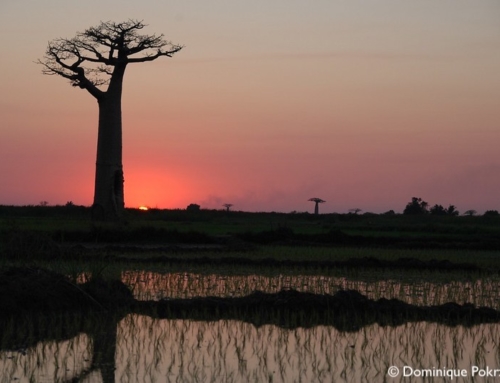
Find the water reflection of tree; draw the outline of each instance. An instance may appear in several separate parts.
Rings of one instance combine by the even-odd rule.
[[[92,364],[90,368],[91,371],[100,370],[101,372],[103,383],[115,383],[115,369],[116,371],[115,361],[117,338],[117,326],[122,317],[120,316],[110,315],[104,317],[101,325],[97,330],[88,335],[92,336],[93,350],[93,355]]]
[[[24,357],[32,350],[37,348],[40,344],[44,345],[53,343],[60,344],[72,339],[78,339],[83,334],[87,335],[88,342],[86,342],[90,361],[84,364],[79,371],[72,371],[75,367],[75,362],[70,366],[61,366],[66,373],[75,372],[73,376],[65,378],[61,377],[58,381],[75,383],[85,381],[90,374],[100,373],[103,383],[110,383],[115,382],[115,359],[117,339],[116,333],[118,324],[124,317],[125,312],[117,312],[67,313],[57,313],[28,315],[22,317],[4,318],[0,321],[0,328],[2,328],[2,342],[0,346],[0,350],[8,352],[10,360],[16,355]],[[42,347],[42,356],[48,357],[46,348]],[[35,366],[39,366],[41,362],[37,358]],[[59,345],[54,349],[59,350]]]
[[[277,294],[257,293],[250,297],[230,298],[187,299],[156,302],[133,302],[125,309],[106,312],[101,311],[67,317],[63,315],[50,315],[43,319],[34,317],[32,323],[10,323],[7,327],[13,334],[3,334],[2,349],[12,349],[24,342],[25,348],[49,340],[61,341],[85,332],[89,336],[92,349],[90,366],[68,380],[75,383],[84,381],[91,374],[99,372],[104,383],[114,383],[116,378],[116,362],[124,357],[117,345],[125,343],[131,352],[141,355],[148,350],[155,354],[149,368],[156,369],[159,361],[165,359],[164,351],[156,346],[174,343],[171,347],[184,347],[182,337],[173,341],[169,333],[163,334],[161,338],[151,340],[148,344],[138,343],[134,336],[134,331],[141,333],[149,330],[130,318],[144,318],[143,322],[207,323],[240,323],[247,328],[279,328],[284,337],[296,331],[315,331],[320,328],[329,328],[339,333],[362,334],[365,329],[375,326],[394,328],[402,326],[416,326],[420,323],[433,322],[440,324],[441,328],[476,326],[482,323],[499,323],[500,312],[485,308],[477,309],[471,306],[452,304],[429,307],[414,306],[400,301],[383,299],[375,301],[353,291],[344,291],[334,296],[321,296],[293,291],[284,291]],[[230,341],[225,347],[216,333],[212,346],[203,340],[208,336],[203,332],[184,335],[199,341],[191,347],[199,348],[216,347],[221,357],[227,358],[228,352],[236,362],[239,373],[243,374],[252,367],[248,364],[248,346],[237,339],[240,335],[231,329],[226,329],[231,332]],[[322,340],[321,349],[337,346],[327,340]],[[311,351],[311,346],[299,344],[293,352],[299,352],[302,346]],[[280,373],[285,382],[287,375],[280,364]],[[250,355],[261,355],[261,349],[253,349]],[[368,347],[356,343],[348,347]],[[135,325],[124,330],[124,323]],[[406,339],[411,343],[411,333]],[[193,361],[185,360],[190,366]],[[27,331],[23,326],[31,326]],[[304,369],[310,364],[304,363]],[[27,338],[31,343],[26,345]]]
[[[417,368],[428,368],[432,366],[443,366],[470,369],[471,365],[497,366],[500,354],[496,341],[500,336],[500,327],[496,324],[474,326],[470,328],[459,326],[451,327],[435,323],[423,322],[409,323],[395,327],[386,327],[375,324],[354,332],[342,332],[330,326],[288,329],[272,325],[256,326],[240,321],[223,320],[215,321],[202,321],[155,319],[149,316],[131,314],[121,319],[116,325],[116,341],[114,345],[113,365],[103,370],[104,359],[78,375],[65,381],[78,382],[90,381],[97,374],[96,381],[110,382],[129,381],[216,381],[239,381],[265,381],[284,382],[295,381],[299,375],[305,381],[379,381],[390,365],[408,365]],[[89,347],[95,349],[95,344],[92,340]],[[441,377],[429,381],[442,381]]]

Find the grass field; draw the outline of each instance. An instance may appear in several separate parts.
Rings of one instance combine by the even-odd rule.
[[[176,210],[159,210],[141,211],[129,208],[122,223],[93,223],[90,219],[90,209],[77,206],[40,206],[22,207],[0,206],[0,255],[3,262],[59,259],[67,257],[74,261],[75,254],[84,254],[87,262],[96,262],[104,257],[108,260],[118,256],[122,261],[157,259],[163,257],[195,260],[200,258],[227,259],[243,258],[252,260],[269,259],[292,261],[340,261],[356,258],[375,258],[385,260],[396,260],[400,258],[412,258],[424,261],[435,260],[447,260],[458,263],[469,262],[489,271],[500,270],[500,217],[472,216],[430,216],[330,214],[318,215],[303,213],[254,213],[207,210],[196,211]]]

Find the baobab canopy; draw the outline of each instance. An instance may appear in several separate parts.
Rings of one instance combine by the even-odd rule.
[[[319,203],[323,203],[327,201],[325,201],[320,198],[314,197],[307,200],[310,201],[315,202],[315,214],[319,214]]]
[[[182,46],[173,44],[165,40],[163,35],[139,35],[139,31],[147,26],[141,21],[130,20],[120,23],[110,22],[102,22],[98,26],[89,28],[83,32],[78,32],[73,39],[59,38],[49,42],[44,58],[37,62],[45,67],[42,72],[49,75],[59,75],[69,80],[73,86],[88,90],[93,96],[103,95],[95,89],[108,84],[108,92],[112,85],[112,80],[116,77],[118,69],[131,63],[140,63],[155,60],[162,56],[172,57],[172,55],[182,49]]]
[[[124,183],[122,161],[122,132],[121,105],[122,87],[125,70],[128,64],[141,63],[155,60],[163,56],[170,57],[183,48],[165,40],[163,35],[142,35],[138,33],[146,26],[142,21],[129,20],[119,23],[108,21],[78,33],[71,39],[60,38],[49,42],[44,58],[37,62],[43,66],[43,73],[49,75],[57,75],[69,80],[72,85],[86,90],[97,99],[99,108],[99,119],[95,187],[93,207],[93,218],[101,220],[115,220],[120,218],[124,209]]]

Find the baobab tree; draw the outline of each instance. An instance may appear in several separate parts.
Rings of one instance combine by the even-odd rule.
[[[315,203],[315,210],[314,214],[319,214],[319,203],[322,203],[327,202],[319,198],[315,197],[314,198],[310,198],[308,201],[316,202]]]
[[[223,204],[223,205],[226,209],[227,212],[229,212],[231,207],[234,205],[232,204],[226,203],[228,204]]]
[[[78,33],[71,39],[59,38],[49,42],[45,55],[38,63],[43,66],[42,74],[55,75],[68,79],[72,86],[87,90],[97,101],[99,110],[96,171],[93,207],[93,220],[117,220],[121,218],[124,208],[124,182],[122,160],[122,127],[121,108],[122,88],[125,70],[128,65],[153,61],[161,57],[171,57],[183,47],[165,40],[163,35],[144,35],[139,33],[146,25],[141,21],[129,20],[121,23],[103,22],[97,26]]]

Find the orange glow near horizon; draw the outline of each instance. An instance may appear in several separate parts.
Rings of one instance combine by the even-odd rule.
[[[0,205],[27,205],[47,201],[51,205],[63,205],[69,201],[79,205],[91,206],[94,191],[98,109],[94,98],[83,89],[72,88],[65,79],[40,74],[42,68],[32,63],[43,56],[48,42],[58,37],[69,38],[103,20],[124,21],[133,15],[148,25],[143,34],[165,34],[166,39],[185,47],[173,57],[127,67],[122,98],[124,191],[125,205],[130,208],[184,209],[194,202],[204,209],[221,209],[223,204],[233,204],[236,211],[313,212],[312,196],[328,201],[320,207],[320,213],[345,212],[357,208],[370,213],[401,212],[412,197],[420,197],[430,204],[455,205],[459,211],[500,210],[500,159],[497,146],[500,141],[500,117],[499,34],[500,2],[437,2],[353,1],[347,2],[321,1],[311,7],[308,2],[271,1],[256,7],[253,2],[150,2],[147,7],[131,1],[123,8],[118,1],[84,3],[48,0],[26,7],[23,2],[5,1],[0,5],[4,54],[0,80],[6,92],[0,93]]]

